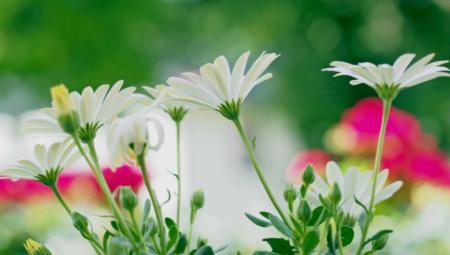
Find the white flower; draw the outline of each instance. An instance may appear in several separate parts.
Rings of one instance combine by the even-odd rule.
[[[170,100],[177,103],[192,107],[217,110],[224,103],[233,101],[244,100],[252,89],[257,85],[273,76],[269,73],[262,74],[268,67],[279,55],[272,53],[269,54],[263,53],[258,57],[250,68],[246,72],[246,65],[250,53],[246,52],[237,59],[232,71],[227,60],[224,56],[217,57],[213,63],[208,63],[200,67],[199,74],[189,72],[183,73],[183,77],[172,77],[167,80],[169,86],[163,91],[162,87],[156,88],[166,93],[162,103]],[[148,91],[152,94],[154,92]]]
[[[51,144],[48,148],[40,143],[34,146],[34,158],[30,160],[21,160],[17,161],[17,164],[0,170],[0,176],[8,177],[14,179],[36,179],[45,183],[50,178],[56,178],[52,181],[55,181],[60,172],[73,162],[78,159],[79,155],[73,143],[71,143],[68,138],[64,141]]]
[[[322,70],[326,71],[330,71],[338,73],[334,76],[349,76],[355,79],[350,81],[351,85],[365,84],[376,89],[383,86],[394,87],[401,89],[414,86],[436,78],[445,76],[449,78],[448,68],[441,65],[448,63],[448,61],[440,61],[430,62],[434,56],[434,54],[429,54],[413,64],[411,63],[415,56],[415,54],[404,54],[397,59],[393,65],[384,64],[376,65],[372,63],[366,62],[355,65],[339,61],[334,61],[329,65],[333,66]]]
[[[142,99],[140,95],[134,94],[135,88],[131,87],[121,90],[124,81],[117,81],[110,89],[110,85],[102,85],[94,91],[91,87],[86,87],[81,94],[75,91],[70,93],[68,104],[78,116],[81,128],[85,128],[89,125],[99,127],[108,123],[115,119],[117,115],[124,112],[134,103]],[[44,108],[37,114],[26,121],[24,127],[24,131],[36,134],[51,134],[66,135],[58,122],[59,112],[58,102],[54,100],[51,108]]]
[[[309,191],[307,196],[309,201],[316,206],[320,205],[319,195],[325,197],[327,196],[331,186],[335,183],[337,184],[342,194],[340,205],[344,212],[356,218],[365,210],[355,202],[355,197],[367,207],[369,206],[372,186],[372,179],[373,171],[362,172],[357,167],[351,167],[343,174],[338,165],[334,162],[328,162],[326,169],[326,182],[319,176],[317,176]],[[377,181],[374,204],[377,204],[391,197],[395,192],[399,190],[403,183],[400,181],[396,181],[386,186],[384,186],[388,176],[389,172],[386,168],[378,174]]]
[[[110,151],[110,159],[112,168],[119,166],[124,161],[132,163],[139,155],[145,154],[148,149],[158,150],[163,141],[163,128],[161,123],[157,119],[146,116],[142,114],[134,114],[117,120],[112,123],[108,131],[107,138],[108,147]],[[150,135],[148,123],[154,124],[158,139],[154,146],[150,144],[155,140]]]

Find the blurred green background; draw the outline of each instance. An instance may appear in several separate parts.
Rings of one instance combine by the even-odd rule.
[[[279,0],[275,1],[263,0],[254,1],[232,0],[161,0],[157,1],[87,0],[0,0],[0,112],[18,113],[48,104],[48,86],[64,81],[70,89],[80,89],[86,85],[97,85],[124,79],[128,85],[156,84],[181,71],[193,69],[223,53],[233,60],[244,51],[252,50],[254,57],[264,50],[277,52],[282,55],[271,68],[276,77],[252,96],[253,105],[282,112],[288,116],[291,124],[302,133],[307,146],[321,147],[323,132],[337,121],[343,110],[354,104],[360,98],[375,94],[367,86],[349,89],[348,79],[332,79],[331,74],[319,71],[335,59],[352,62],[367,61],[392,63],[396,57],[405,52],[417,53],[419,57],[434,51],[439,59],[450,59],[450,0]],[[447,79],[439,79],[405,92],[395,101],[396,106],[411,112],[419,118],[425,130],[434,134],[444,150],[450,150],[450,87]]]

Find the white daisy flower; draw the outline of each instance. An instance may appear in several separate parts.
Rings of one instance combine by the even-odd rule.
[[[142,114],[134,114],[117,120],[112,123],[108,130],[107,139],[108,147],[110,150],[110,159],[112,168],[118,167],[124,162],[133,163],[139,155],[145,154],[148,149],[152,149],[157,150],[162,145],[164,136],[162,124],[157,119],[146,116]],[[150,122],[153,125],[156,131],[157,140],[150,136],[149,127]],[[156,143],[152,145],[155,139]]]
[[[246,72],[246,65],[251,52],[246,52],[239,57],[232,69],[231,69],[227,60],[224,56],[217,57],[213,63],[208,63],[200,67],[199,74],[188,72],[182,74],[183,77],[172,77],[167,80],[168,86],[164,92],[167,97],[162,100],[162,102],[170,100],[191,107],[205,109],[218,110],[226,103],[239,102],[244,100],[255,86],[272,77],[271,73],[263,73],[268,67],[279,55],[272,53],[269,54],[263,53],[258,57],[250,68]]]
[[[335,183],[337,184],[342,194],[342,198],[340,201],[340,206],[345,213],[355,218],[358,218],[364,210],[362,207],[355,202],[355,197],[363,204],[368,207],[370,201],[372,184],[372,179],[373,171],[367,171],[363,172],[355,167],[351,167],[343,174],[337,163],[330,161],[326,167],[326,181],[319,176],[316,176],[314,183],[310,186],[307,197],[312,204],[316,206],[320,205],[319,195],[326,197],[328,194],[331,186]],[[386,186],[384,186],[388,176],[389,172],[386,168],[378,174],[377,181],[374,204],[377,204],[389,198],[400,189],[403,183],[400,181],[396,181]]]
[[[172,100],[168,92],[168,87],[163,84],[159,84],[154,87],[150,87],[146,86],[143,87],[146,92],[152,97],[150,100],[151,103],[148,109],[151,110],[156,106],[158,106],[168,113],[173,120],[179,123],[193,106],[186,106],[185,104]]]
[[[54,143],[47,147],[41,144],[34,145],[34,158],[30,160],[19,160],[16,165],[13,165],[0,170],[0,176],[7,177],[14,179],[35,179],[47,185],[54,184],[60,172],[79,158],[79,155],[73,143],[71,143],[69,139],[64,140],[66,141]]]
[[[449,70],[448,68],[441,65],[448,63],[448,60],[431,62],[435,54],[429,54],[413,64],[411,63],[415,56],[415,54],[404,54],[397,59],[393,65],[385,64],[376,65],[372,63],[366,62],[355,65],[339,61],[330,62],[332,67],[323,69],[325,71],[330,71],[338,73],[334,76],[349,76],[355,79],[350,81],[351,85],[365,84],[375,89],[379,93],[390,88],[395,88],[395,91],[414,86],[439,77],[450,77]]]
[[[43,109],[33,117],[25,121],[24,131],[35,134],[61,135],[66,136],[67,134],[61,126],[59,117],[66,112],[71,110],[76,113],[76,116],[79,120],[79,125],[81,129],[90,129],[96,132],[99,128],[115,119],[117,115],[122,113],[128,109],[132,104],[142,99],[142,95],[134,94],[135,88],[133,87],[122,89],[123,81],[117,81],[110,89],[110,85],[102,85],[94,91],[91,87],[86,87],[81,94],[77,92],[71,92],[67,99],[61,99],[57,95],[53,95],[52,107]]]

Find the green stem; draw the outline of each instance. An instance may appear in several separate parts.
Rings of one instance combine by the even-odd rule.
[[[284,214],[281,208],[277,202],[268,184],[267,183],[260,167],[256,160],[255,156],[254,151],[242,126],[238,118],[232,121],[235,125],[247,150],[248,154],[253,166],[255,171],[269,198],[275,208],[280,216],[287,225],[292,229],[293,229],[290,225],[290,224],[287,218]]]
[[[145,157],[143,152],[142,154],[137,157],[137,160],[142,172],[144,180],[145,185],[149,193],[151,201],[152,202],[156,218],[158,222],[161,251],[162,255],[168,254],[167,253],[166,249],[165,236],[165,227],[162,213],[161,208],[153,188],[152,189],[151,183],[149,180],[148,173],[145,162]]]
[[[186,254],[189,254],[190,250],[190,246],[192,238],[193,228],[196,216],[196,210],[193,205],[191,205],[190,220],[189,228],[188,230],[187,243]]]
[[[54,194],[57,198],[60,203],[64,208],[67,213],[68,213],[71,218],[72,216],[72,211],[68,205],[65,201],[56,184],[57,183],[50,185],[50,187]],[[95,250],[96,254],[99,255],[103,254],[103,250],[101,246],[96,242],[93,240],[88,239],[86,238],[89,242],[94,250]]]
[[[368,208],[369,215],[367,215],[362,232],[360,244],[358,250],[356,254],[359,255],[362,253],[364,247],[364,243],[366,239],[371,221],[372,220],[376,189],[377,183],[377,179],[379,171],[380,171],[381,161],[383,150],[384,141],[389,114],[392,103],[392,99],[383,100],[383,112],[380,131],[379,134],[378,141],[375,158],[373,170],[373,180],[372,184],[371,195]]]
[[[182,197],[182,190],[181,175],[181,155],[180,140],[181,132],[180,127],[181,121],[175,121],[176,127],[176,143],[177,169],[177,210],[176,221],[178,228],[180,225],[181,203]]]
[[[71,210],[63,198],[58,188],[57,187],[56,183],[50,186],[54,194],[57,198],[66,211],[70,216],[72,215],[72,211]]]
[[[88,143],[88,147],[92,157],[92,161],[89,157],[82,146],[79,138],[77,135],[73,135],[73,139],[79,151],[86,161],[90,167],[106,199],[108,204],[117,220],[120,227],[124,232],[125,236],[129,239],[132,244],[134,249],[138,251],[139,249],[133,241],[133,237],[123,216],[120,211],[119,207],[113,197],[105,179],[102,173],[98,162],[98,158],[96,154],[95,147],[92,141]]]

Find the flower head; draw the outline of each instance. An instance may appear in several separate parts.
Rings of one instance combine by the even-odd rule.
[[[53,100],[51,108],[46,108],[42,109],[41,113],[27,120],[25,124],[24,131],[39,134],[51,134],[66,135],[67,133],[62,126],[58,118],[70,108],[79,119],[80,131],[79,135],[82,140],[92,139],[98,129],[102,126],[109,123],[119,115],[124,112],[134,103],[142,99],[142,96],[133,93],[136,89],[133,87],[122,89],[123,81],[118,81],[111,87],[108,85],[102,85],[94,91],[91,87],[86,87],[81,93],[75,92],[68,93],[67,89],[61,85],[51,88],[52,96]]]
[[[167,92],[168,92],[167,85],[161,84],[154,87],[143,86],[144,90],[153,97],[152,102],[150,109],[151,109],[156,105],[161,106],[164,111],[168,113],[171,118],[176,122],[180,122],[188,112],[190,107],[184,105],[178,102],[171,100]]]
[[[66,141],[54,143],[50,146],[48,148],[40,143],[34,146],[34,160],[21,160],[17,161],[17,164],[0,170],[0,176],[9,177],[15,179],[35,179],[46,185],[54,185],[59,175],[63,169],[78,159],[79,155],[74,149],[75,147],[67,138]]]
[[[343,174],[339,167],[336,163],[331,161],[326,165],[326,182],[320,176],[316,176],[315,182],[311,185],[311,191],[307,193],[308,200],[315,205],[320,205],[319,195],[326,197],[328,194],[330,189],[333,185],[337,185],[341,193],[340,206],[343,212],[357,219],[364,209],[354,201],[356,197],[364,205],[368,206],[371,194],[371,178],[374,172],[370,171],[362,172],[356,167],[351,167]],[[402,181],[396,181],[386,186],[384,186],[388,176],[389,172],[387,169],[379,173],[378,176],[374,203],[376,204],[389,198],[398,190],[399,190],[402,185]]]
[[[430,62],[435,54],[429,54],[413,64],[411,63],[416,54],[404,54],[397,59],[393,65],[385,64],[376,65],[372,63],[366,62],[355,65],[339,61],[335,61],[331,63],[331,67],[323,69],[325,71],[330,71],[338,73],[334,76],[349,76],[355,79],[350,81],[351,85],[365,84],[375,89],[381,98],[386,99],[391,99],[395,97],[399,90],[417,85],[439,77],[450,77],[449,69],[441,65],[448,63],[448,61],[440,61]]]
[[[111,157],[111,166],[114,168],[119,165],[124,161],[132,162],[139,156],[146,153],[147,149],[159,149],[163,141],[163,128],[161,123],[157,119],[151,118],[141,114],[136,114],[114,121],[108,131],[108,139]],[[158,139],[155,145],[151,145],[154,139],[150,137],[148,123],[153,123],[157,133]]]
[[[25,243],[24,242],[24,246],[28,254],[29,255],[51,255],[51,252],[43,245],[42,244],[31,239],[27,239]]]
[[[268,67],[279,55],[272,53],[267,54],[263,53],[258,57],[250,68],[246,72],[246,66],[250,53],[246,52],[239,57],[232,69],[230,67],[227,59],[223,56],[217,57],[213,63],[208,63],[200,67],[199,74],[188,72],[182,74],[182,77],[172,77],[167,80],[169,86],[165,88],[165,92],[166,100],[179,103],[186,106],[204,109],[218,110],[226,103],[236,102],[244,100],[255,86],[272,77],[271,73],[263,73]]]

